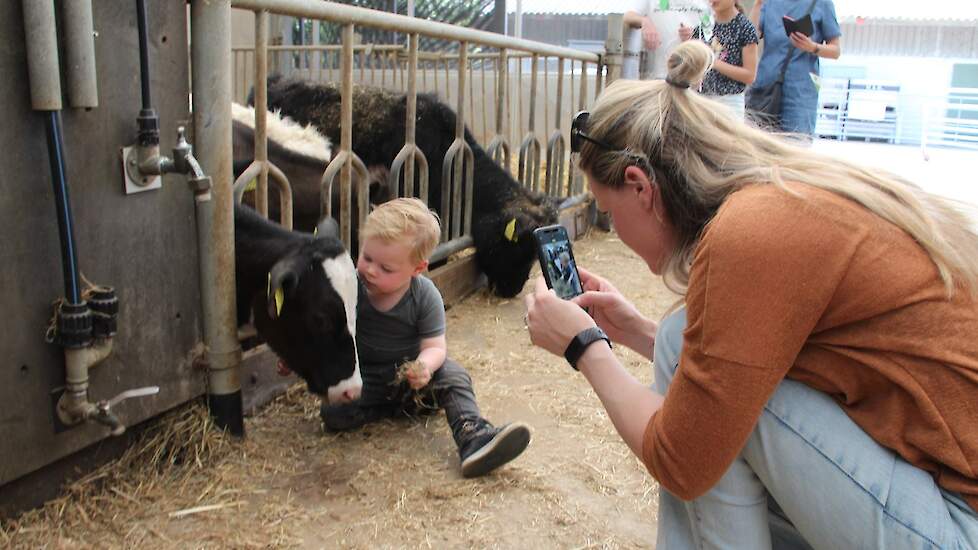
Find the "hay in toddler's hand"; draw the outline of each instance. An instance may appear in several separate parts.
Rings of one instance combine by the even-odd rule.
[[[395,376],[395,383],[399,384],[408,380],[408,374],[417,375],[424,367],[423,363],[419,360],[414,360],[412,361],[408,361],[403,363],[397,368]]]

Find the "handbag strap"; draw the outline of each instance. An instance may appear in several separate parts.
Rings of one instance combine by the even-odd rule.
[[[781,68],[777,82],[783,82],[791,58],[794,53],[792,45],[789,43],[788,51],[782,64]],[[816,4],[818,0],[812,0],[805,15],[802,17],[810,16],[813,11]]]

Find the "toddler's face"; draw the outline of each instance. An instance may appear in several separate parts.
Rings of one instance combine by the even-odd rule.
[[[422,272],[426,266],[426,261],[416,264],[411,261],[411,248],[406,242],[400,241],[387,242],[376,238],[369,238],[364,241],[357,263],[357,270],[361,279],[365,284],[369,294],[387,294],[398,290],[408,283],[412,277]]]

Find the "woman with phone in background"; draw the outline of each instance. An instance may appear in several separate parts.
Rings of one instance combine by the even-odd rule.
[[[841,32],[832,0],[756,0],[750,12],[750,19],[763,41],[762,53],[753,86],[759,88],[770,85],[777,80],[787,58],[787,67],[784,73],[782,92],[781,130],[809,137],[814,134],[819,92],[819,58],[839,59],[841,52]],[[786,33],[785,17],[797,21],[807,17],[811,19],[811,36],[798,32]]]
[[[682,297],[681,306],[657,324],[642,314],[604,278],[580,268],[585,294],[562,301],[540,279],[526,300],[528,329],[533,344],[566,358],[590,382],[618,433],[660,484],[657,548],[978,548],[978,239],[972,220],[950,201],[928,194],[902,178],[820,155],[716,112],[716,103],[686,88],[703,77],[713,59],[709,47],[691,40],[673,51],[667,81],[615,81],[571,124],[571,144],[599,209],[610,213],[619,238]],[[613,354],[606,337],[654,360],[654,391],[632,377]]]

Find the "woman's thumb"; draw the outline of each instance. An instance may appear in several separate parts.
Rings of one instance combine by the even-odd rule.
[[[594,306],[600,307],[609,304],[613,301],[614,297],[612,293],[597,291],[588,291],[580,295],[579,295],[572,299],[573,302],[578,305],[586,308]]]

